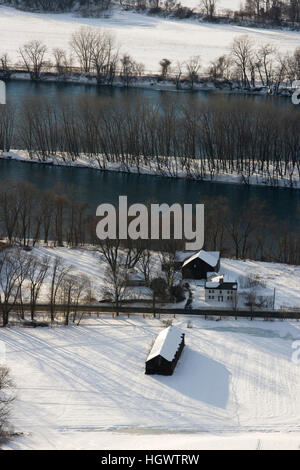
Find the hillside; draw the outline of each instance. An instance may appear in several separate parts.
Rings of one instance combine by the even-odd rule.
[[[242,280],[250,275],[256,275],[265,285],[262,292],[263,295],[273,297],[275,287],[276,291],[275,308],[287,307],[300,308],[300,292],[298,288],[299,280],[300,267],[276,263],[261,262],[248,260],[246,261],[222,258],[221,261],[220,273],[223,273],[231,279],[236,280],[241,284]],[[60,257],[66,265],[72,266],[72,274],[78,277],[87,276],[90,280],[94,297],[99,301],[103,296],[103,287],[105,280],[105,265],[101,260],[98,253],[88,249],[52,248],[41,247],[35,248],[31,253],[41,258],[45,256],[49,257],[53,261],[56,256]],[[204,301],[204,293],[203,282],[199,281],[192,281],[191,284],[194,294],[193,308],[209,305]],[[50,281],[50,273],[42,288],[41,294],[39,298],[39,302],[44,303],[48,303],[48,297]],[[155,259],[152,275],[161,275],[160,269],[161,265],[158,254]],[[128,297],[133,298],[139,297],[143,290],[131,289],[128,293]],[[185,301],[179,304],[173,304],[169,307],[184,307]],[[143,298],[148,296],[151,300],[151,291],[147,290],[146,294]],[[29,301],[28,294],[24,293],[24,301]]]
[[[103,28],[114,33],[121,52],[126,52],[133,56],[137,61],[145,64],[146,71],[156,72],[159,68],[159,61],[165,56],[175,63],[179,60],[183,61],[193,56],[200,55],[203,66],[207,66],[210,61],[229,51],[230,46],[234,37],[244,34],[250,34],[254,41],[259,45],[271,43],[281,52],[293,51],[299,45],[299,33],[288,31],[256,29],[231,25],[200,23],[194,21],[184,20],[179,21],[114,9],[110,17],[97,19],[75,17],[73,14],[42,14],[25,12],[6,7],[0,6],[0,54],[8,52],[11,61],[16,62],[20,60],[18,50],[20,46],[32,39],[41,39],[48,47],[49,53],[56,47],[69,49],[69,43],[72,33],[84,25]]]

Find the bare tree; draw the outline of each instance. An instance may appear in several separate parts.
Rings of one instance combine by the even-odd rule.
[[[9,422],[8,422],[11,410],[10,406],[14,398],[12,391],[13,389],[13,383],[10,377],[8,368],[0,365],[0,443],[9,437],[10,433]]]
[[[79,302],[90,303],[93,299],[90,280],[87,276],[81,275],[80,278],[77,278],[77,281],[73,290],[73,312],[74,310],[73,318],[73,322],[77,321],[76,320],[78,309]]]
[[[209,77],[213,80],[221,79],[225,79],[229,80],[231,75],[232,61],[231,57],[227,56],[228,55],[219,56],[216,60],[212,61],[208,69],[208,71]]]
[[[12,250],[6,250],[0,253],[0,310],[2,317],[2,323],[3,327],[7,326],[9,319],[9,314],[13,309],[16,303],[18,295],[19,280],[20,274],[20,265],[18,261],[18,253]]]
[[[7,53],[5,53],[0,56],[0,67],[1,77],[5,79],[9,79],[11,77],[12,71],[10,70],[9,61],[9,57]]]
[[[258,70],[261,81],[263,85],[270,86],[271,82],[273,78],[274,60],[274,55],[276,50],[271,44],[266,44],[261,46],[256,52],[256,66]]]
[[[152,291],[152,301],[153,315],[155,318],[156,310],[156,304],[157,300],[164,301],[169,300],[170,296],[169,295],[168,287],[165,278],[159,277],[152,279],[150,286],[150,287]]]
[[[145,249],[142,253],[138,262],[137,267],[139,270],[144,276],[145,281],[146,285],[150,284],[151,277],[151,273],[153,268],[153,257],[151,252],[149,249]]]
[[[194,84],[197,79],[199,75],[199,71],[201,66],[200,60],[200,56],[194,56],[187,61],[185,65],[186,65],[188,79],[190,82],[192,90],[194,88]]]
[[[175,65],[174,67],[173,65],[172,72],[173,74],[175,79],[176,89],[178,89],[180,88],[182,73],[182,67],[183,67],[181,62],[179,61],[177,61]]]
[[[55,318],[55,308],[56,306],[58,293],[66,276],[71,272],[73,266],[68,266],[64,264],[62,258],[56,257],[53,263],[51,270],[51,280],[49,297],[50,305],[50,309],[51,321],[53,322]]]
[[[85,73],[90,73],[92,66],[93,51],[97,38],[97,33],[92,28],[88,27],[81,27],[78,31],[74,32],[70,43],[71,47],[77,58],[82,68]]]
[[[0,189],[0,221],[5,230],[6,236],[8,240],[11,244],[16,234],[19,212],[20,210],[19,204],[19,200],[17,196],[17,188],[18,182],[14,181],[7,180],[7,181],[2,182]]]
[[[175,259],[176,251],[171,248],[166,251],[161,251],[159,254],[163,272],[163,276],[166,282],[166,285],[169,292],[170,293],[176,279],[178,275],[176,270],[175,267]]]
[[[252,289],[250,289],[252,290],[244,294],[245,302],[246,306],[250,307],[251,317],[251,321],[253,318],[254,309],[259,306],[257,293],[256,290]]]
[[[216,13],[216,10],[217,0],[201,0],[200,3],[200,8],[207,18],[211,20],[213,19]]]
[[[131,81],[135,79],[140,73],[141,64],[139,64],[128,54],[123,54],[123,55],[120,60],[121,63],[121,67],[120,76],[122,80],[126,87],[128,87]]]
[[[41,41],[37,40],[32,40],[19,49],[19,53],[30,76],[32,80],[40,80],[43,69],[46,65],[45,56],[47,48]]]
[[[31,321],[34,321],[35,314],[37,301],[46,276],[49,270],[50,260],[47,256],[40,260],[33,255],[29,255],[29,265],[28,274],[30,294]]]
[[[240,74],[243,86],[249,86],[250,84],[247,72],[253,55],[253,43],[251,39],[248,35],[242,35],[235,38],[232,44],[231,51],[233,59]]]
[[[57,70],[58,75],[62,76],[65,75],[70,74],[72,70],[73,61],[73,57],[72,55],[68,56],[65,50],[59,48],[55,48],[53,51],[53,55],[55,64],[56,72]]]
[[[103,292],[104,298],[110,301],[114,304],[116,316],[118,316],[122,305],[127,295],[128,291],[127,283],[128,281],[128,268],[120,263],[118,261],[113,270],[108,265],[105,271],[105,283],[103,288]]]
[[[171,64],[171,61],[169,59],[165,58],[159,62],[159,64],[161,68],[161,77],[164,79],[166,79],[168,75]]]
[[[98,31],[94,33],[94,39],[91,46],[92,51],[91,55],[91,59],[93,68],[96,72],[97,82],[100,83],[104,80],[107,81],[111,79],[111,75],[112,69],[118,58],[119,53],[115,46],[115,40],[114,36],[110,33],[105,31]]]

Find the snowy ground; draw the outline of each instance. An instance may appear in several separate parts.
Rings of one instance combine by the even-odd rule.
[[[299,287],[300,267],[276,263],[259,262],[247,260],[248,261],[225,259],[221,259],[220,273],[225,274],[227,278],[240,283],[241,279],[253,275],[257,275],[259,279],[265,282],[266,286],[259,291],[259,295],[267,296],[272,298],[274,293],[274,288],[276,289],[275,304],[275,308],[287,307],[300,308],[300,292]],[[90,279],[92,288],[93,296],[98,300],[103,299],[103,287],[105,280],[105,265],[101,260],[100,256],[92,250],[83,249],[38,247],[33,249],[32,253],[41,258],[48,256],[53,260],[55,256],[61,257],[65,264],[73,267],[72,275],[79,277],[83,275]],[[193,292],[193,308],[208,306],[212,305],[205,302],[204,290],[202,281],[191,281],[191,285]],[[127,295],[132,299],[147,299],[151,300],[152,294],[150,290],[146,288],[130,288]],[[39,302],[48,302],[48,296],[50,281],[50,276],[43,286]],[[157,275],[161,275],[160,268],[161,264],[158,255],[154,259],[152,270],[152,276]],[[181,308],[185,306],[185,301],[177,304],[172,304],[166,307],[174,307]],[[24,301],[29,301],[24,291]]]
[[[13,328],[0,330],[0,339],[5,343],[7,350],[6,358],[16,384],[17,394],[12,420],[16,431],[25,433],[4,446],[9,449],[36,449],[40,448],[61,449],[121,449],[136,448],[175,449],[232,448],[239,449],[298,448],[300,444],[300,365],[292,361],[293,342],[300,339],[300,322],[270,322],[241,320],[213,321],[191,318],[192,328],[187,328],[187,318],[177,318],[174,322],[186,335],[186,345],[173,377],[145,376],[144,364],[151,342],[163,326],[158,319],[127,318],[113,319],[107,316],[100,319],[86,319],[80,326],[27,329]]]
[[[83,25],[89,25],[106,29],[114,33],[122,52],[129,52],[136,60],[145,64],[147,71],[156,72],[159,67],[158,63],[164,57],[171,59],[174,63],[178,60],[187,60],[190,56],[200,55],[204,66],[217,57],[227,52],[234,37],[241,34],[249,34],[260,45],[270,42],[282,52],[294,50],[299,44],[299,33],[288,31],[257,29],[227,25],[221,25],[189,21],[164,19],[159,17],[144,15],[132,12],[127,12],[116,9],[109,18],[96,19],[78,18],[71,14],[43,14],[24,12],[7,7],[0,6],[0,53],[8,52],[12,62],[19,61],[18,48],[30,39],[40,39],[48,45],[49,51],[56,47],[69,48],[70,35]]]
[[[27,151],[21,150],[12,150],[12,151],[0,154],[0,159],[11,159],[26,162],[33,162],[41,164],[50,164],[62,166],[88,167],[98,170],[105,167],[106,171],[111,171],[144,174],[155,176],[173,177],[175,173],[180,178],[191,178],[191,173],[196,179],[199,172],[199,160],[191,160],[190,174],[188,176],[185,171],[178,169],[175,161],[172,157],[168,157],[168,161],[172,172],[173,168],[173,174],[165,167],[159,166],[154,162],[143,163],[140,159],[138,167],[129,164],[128,168],[124,168],[121,163],[107,162],[103,162],[99,155],[100,163],[95,159],[91,159],[86,156],[81,154],[74,162],[62,157],[61,155],[53,156],[44,162],[37,156],[30,157]],[[249,177],[247,184],[251,185],[266,186],[272,186],[276,185],[281,188],[291,188],[291,183],[293,189],[300,189],[300,183],[299,176],[294,169],[293,176],[290,178],[287,176],[274,181],[269,177],[256,173]],[[203,181],[210,181],[228,184],[245,184],[241,174],[237,172],[223,172],[221,169],[218,174],[214,174],[212,179],[208,168],[206,168],[206,174],[203,178]],[[272,175],[272,166],[271,164],[269,170]]]

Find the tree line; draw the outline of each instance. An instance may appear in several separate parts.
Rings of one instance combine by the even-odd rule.
[[[25,248],[38,246],[41,242],[47,246],[61,246],[78,247],[87,245],[99,246],[99,240],[96,235],[96,226],[98,221],[92,208],[80,200],[80,196],[72,186],[66,189],[56,185],[49,189],[42,189],[29,182],[20,180],[7,180],[1,184],[0,193],[0,239],[5,240],[8,246],[16,246]],[[233,207],[228,198],[218,197],[212,199],[197,201],[205,204],[205,250],[220,251],[222,256],[233,257],[237,259],[253,259],[261,261],[273,261],[296,265],[300,263],[300,252],[297,221],[299,221],[299,207],[294,216],[295,221],[294,230],[286,224],[279,224],[264,203],[254,198],[250,199],[250,207],[241,204],[237,207]],[[160,238],[159,240],[153,240],[121,241],[119,248],[133,249],[137,246],[143,250],[148,249],[159,251],[174,252],[178,249],[183,249],[185,240],[171,240],[170,243]],[[171,226],[171,236],[174,231]]]
[[[181,104],[172,96],[160,105],[151,103],[142,97],[133,101],[126,95],[117,102],[110,98],[99,101],[85,94],[72,100],[63,98],[58,104],[44,98],[25,99],[16,106],[7,104],[0,118],[0,150],[8,151],[12,148],[22,149],[32,158],[45,162],[57,159],[68,164],[84,157],[87,163],[102,170],[115,166],[124,171],[140,173],[144,171],[160,175],[173,177],[184,176],[188,178],[213,180],[219,174],[235,175],[239,182],[249,184],[251,178],[260,178],[269,185],[278,186],[282,178],[291,188],[300,178],[299,136],[300,132],[299,108],[290,105],[275,106],[270,100],[257,101],[215,96],[206,100],[196,100]]]
[[[274,94],[278,93],[282,87],[291,87],[293,80],[300,80],[300,48],[296,48],[293,53],[279,53],[273,45],[269,44],[257,46],[248,35],[242,35],[234,38],[229,53],[212,60],[208,67],[202,67],[200,54],[181,61],[173,61],[165,57],[159,61],[159,73],[154,79],[159,80],[167,80],[175,84],[176,88],[187,87],[193,89],[196,84],[202,84],[208,81],[212,81],[221,87],[252,89],[260,85],[265,87]],[[87,27],[82,27],[72,35],[70,42],[70,53],[61,48],[55,48],[50,52],[45,44],[38,40],[30,41],[19,48],[20,67],[28,73],[33,81],[45,79],[49,73],[54,73],[59,80],[81,73],[96,79],[97,84],[113,85],[116,79],[127,87],[135,80],[143,79],[147,76],[144,64],[136,61],[129,53],[121,53],[114,36],[109,32]],[[7,53],[3,52],[0,56],[0,78],[9,79],[12,75],[16,66],[12,65]]]
[[[28,11],[49,12],[69,12],[73,11],[79,14],[84,17],[87,16],[93,16],[97,17],[101,16],[102,12],[108,10],[112,4],[112,0],[5,0],[0,3],[1,3],[20,9]]]
[[[125,10],[132,9],[139,12],[179,19],[191,18],[213,22],[238,22],[242,23],[246,22],[254,26],[268,25],[273,26],[286,26],[295,27],[299,26],[300,20],[300,6],[298,0],[246,0],[240,4],[240,8],[235,10],[228,8],[220,8],[218,4],[218,0],[199,0],[197,7],[190,7],[182,5],[181,2],[174,0],[119,0],[117,1],[109,0],[5,0],[2,3],[21,9],[29,11],[50,12],[69,12],[73,11],[84,17],[101,17],[106,12],[110,10],[114,5],[118,4]]]

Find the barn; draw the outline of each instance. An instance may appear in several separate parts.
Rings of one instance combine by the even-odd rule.
[[[154,374],[163,375],[172,375],[182,351],[184,347],[184,334],[180,330],[173,326],[166,328],[159,333],[147,358],[145,372],[148,375]]]
[[[209,252],[204,250],[200,250],[200,251],[186,259],[182,265],[182,277],[185,279],[206,279],[207,273],[212,272],[218,273],[220,266],[220,252]]]

